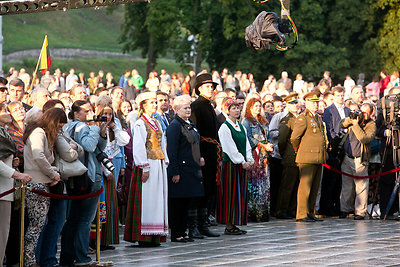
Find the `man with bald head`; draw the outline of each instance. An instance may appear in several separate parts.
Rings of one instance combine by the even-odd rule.
[[[26,114],[26,118],[25,120],[26,124],[37,119],[42,113],[42,109],[44,104],[49,100],[50,100],[50,94],[46,89],[42,87],[37,87],[39,88],[34,89],[31,94],[31,98],[33,106],[32,107]]]
[[[351,93],[350,98],[356,103],[360,106],[362,105],[364,96],[364,92],[362,87],[358,85],[351,89]]]
[[[281,75],[281,79],[279,79],[277,84],[282,83],[284,84],[285,88],[288,92],[291,92],[292,90],[292,81],[289,77],[288,79],[288,73],[286,71],[282,71]]]

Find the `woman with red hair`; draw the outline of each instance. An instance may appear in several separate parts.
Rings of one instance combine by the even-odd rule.
[[[257,98],[251,98],[247,103],[244,115],[243,125],[246,129],[248,138],[251,146],[255,163],[248,172],[249,200],[249,215],[252,220],[257,222],[270,220],[269,219],[270,187],[268,161],[267,160],[268,152],[273,152],[273,145],[268,142],[268,124],[261,112],[262,106],[261,100]]]

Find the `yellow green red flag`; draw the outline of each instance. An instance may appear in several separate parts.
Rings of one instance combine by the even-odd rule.
[[[50,52],[48,48],[48,44],[47,35],[46,35],[44,40],[41,52],[40,58],[39,60],[40,64],[39,68],[41,73],[44,75],[46,71],[50,68],[51,64],[51,61]]]

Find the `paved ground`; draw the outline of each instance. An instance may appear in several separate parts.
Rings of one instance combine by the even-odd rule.
[[[274,220],[264,223],[253,223],[241,228],[249,231],[246,235],[236,236],[228,236],[222,235],[218,238],[209,238],[185,244],[168,242],[157,248],[140,248],[124,241],[117,245],[115,251],[104,251],[101,255],[103,261],[113,261],[115,266],[252,266],[388,266],[400,266],[400,223],[396,221],[384,221],[374,220],[356,221],[350,219],[327,219],[323,222],[307,223],[297,223],[293,221]],[[223,225],[211,228],[217,232],[222,233],[224,229]]]

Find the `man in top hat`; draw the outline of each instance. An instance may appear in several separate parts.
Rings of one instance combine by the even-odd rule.
[[[297,205],[296,220],[302,222],[313,222],[322,220],[315,217],[315,205],[321,178],[322,163],[325,163],[325,156],[327,143],[325,126],[321,118],[317,113],[320,93],[315,91],[304,95],[306,110],[300,115],[296,119],[291,137],[291,142],[296,153],[296,162],[299,168],[299,173],[300,181],[297,196]]]
[[[279,152],[282,158],[281,162],[283,167],[282,178],[279,189],[278,195],[276,212],[277,218],[286,219],[294,219],[296,212],[297,192],[299,180],[299,170],[295,160],[296,156],[293,147],[290,142],[290,138],[294,127],[295,121],[298,115],[298,93],[291,93],[282,100],[286,103],[287,115],[282,118],[278,127],[279,134],[278,137],[278,144]]]
[[[211,74],[206,73],[202,73],[195,78],[194,88],[197,95],[199,95],[198,99],[191,104],[192,112],[191,118],[199,131],[201,137],[207,138],[209,142],[201,140],[200,147],[201,157],[205,158],[205,164],[202,168],[203,179],[204,183],[205,195],[204,199],[201,199],[197,212],[197,218],[198,230],[193,228],[193,224],[191,224],[195,212],[193,209],[189,211],[189,215],[188,219],[189,223],[189,236],[196,238],[201,238],[202,235],[212,237],[216,237],[220,235],[211,232],[208,228],[207,219],[210,214],[214,212],[216,200],[216,184],[217,162],[217,146],[209,141],[217,141],[217,123],[216,114],[210,101],[217,83],[213,82]],[[197,235],[199,231],[201,235]]]

